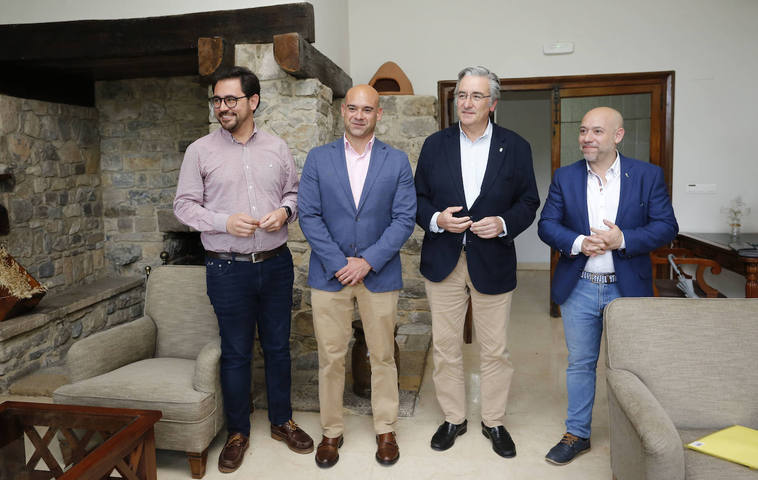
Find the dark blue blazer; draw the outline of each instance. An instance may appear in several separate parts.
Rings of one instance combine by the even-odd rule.
[[[300,226],[312,249],[309,266],[308,283],[311,287],[327,291],[339,291],[344,287],[333,275],[347,264],[346,257],[362,257],[373,267],[362,282],[371,292],[382,292],[401,289],[402,285],[402,273],[399,251],[413,231],[416,208],[412,171],[406,154],[378,140],[374,141],[369,168],[357,209],[348,178],[343,137],[336,141],[313,149],[309,152],[302,172],[298,194],[298,210]]]
[[[622,296],[629,297],[653,296],[650,251],[670,243],[678,232],[678,226],[664,180],[662,170],[657,166],[620,155],[621,178],[619,205],[615,224],[623,231],[626,249],[612,252],[619,290]],[[556,303],[562,304],[573,290],[586,263],[588,257],[582,254],[570,256],[572,244],[579,234],[590,235],[587,201],[587,167],[584,159],[556,170],[538,224],[538,234],[543,241],[560,253],[552,281],[551,296]]]
[[[434,283],[444,280],[454,269],[460,256],[464,234],[447,232],[435,233],[428,230],[432,216],[450,206],[464,206],[457,216],[469,216],[475,221],[488,216],[501,216],[506,222],[507,236],[484,240],[469,231],[466,237],[466,252],[469,274],[476,290],[486,294],[501,294],[516,288],[516,254],[513,240],[533,222],[540,203],[533,170],[531,148],[527,141],[514,132],[493,124],[489,156],[479,196],[468,210],[466,203],[462,177],[460,151],[460,128],[457,124],[427,137],[420,154],[415,179],[418,208],[416,221],[425,232],[422,247],[420,269],[423,276]]]

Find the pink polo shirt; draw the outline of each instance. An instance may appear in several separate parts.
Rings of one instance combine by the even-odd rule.
[[[346,136],[343,136],[344,141],[346,162],[349,180],[355,204],[357,209],[359,204],[362,191],[368,171],[375,136],[373,136],[367,144],[362,154],[357,153],[353,148]]]

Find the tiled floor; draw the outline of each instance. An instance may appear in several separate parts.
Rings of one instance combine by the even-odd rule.
[[[300,455],[291,452],[281,443],[269,438],[266,411],[258,410],[254,413],[252,442],[240,471],[230,474],[220,474],[215,466],[225,435],[223,431],[210,447],[206,479],[365,479],[477,479],[481,478],[516,479],[607,480],[611,478],[609,461],[608,416],[605,392],[604,363],[601,355],[591,451],[567,466],[557,467],[544,462],[544,454],[562,436],[566,403],[564,374],[566,357],[561,320],[548,316],[548,272],[520,271],[518,288],[513,301],[509,345],[516,371],[510,395],[506,425],[516,443],[518,454],[514,459],[503,459],[492,452],[489,441],[479,432],[480,410],[478,390],[478,352],[475,345],[467,346],[465,352],[469,393],[469,429],[449,451],[437,452],[430,449],[429,440],[442,418],[435,398],[429,359],[414,417],[400,419],[397,430],[401,456],[397,464],[391,467],[380,466],[374,459],[375,441],[370,417],[347,415],[345,440],[338,465],[325,471],[317,467],[312,454]],[[162,480],[191,479],[185,455],[177,452],[158,451],[158,478]],[[295,412],[295,420],[318,441],[321,435],[318,414]]]

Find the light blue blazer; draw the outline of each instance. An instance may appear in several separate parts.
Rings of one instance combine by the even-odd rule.
[[[298,195],[298,211],[300,226],[312,249],[309,266],[308,283],[311,287],[327,291],[340,291],[343,287],[333,275],[347,264],[347,257],[363,257],[373,268],[364,279],[364,284],[371,292],[385,292],[402,288],[402,272],[399,251],[414,229],[416,210],[416,196],[411,168],[406,154],[378,140],[374,141],[368,170],[358,207],[356,208],[348,177],[344,147],[344,137],[336,141],[313,149],[308,154],[301,176]]]

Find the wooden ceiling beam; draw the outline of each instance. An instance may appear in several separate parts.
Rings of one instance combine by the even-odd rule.
[[[334,98],[343,98],[348,90],[352,85],[352,78],[327,57],[320,52],[296,32],[275,35],[273,39],[274,57],[281,68],[291,75],[297,78],[317,78],[325,85],[332,89]]]
[[[198,38],[222,36],[232,44],[257,43],[272,43],[274,34],[296,32],[309,42],[315,42],[315,32],[313,6],[307,2],[281,5],[235,10],[218,11],[169,16],[111,20],[90,20],[29,24],[0,25],[0,38],[0,61],[20,61],[30,63],[60,60],[151,57],[189,51],[196,54]]]

